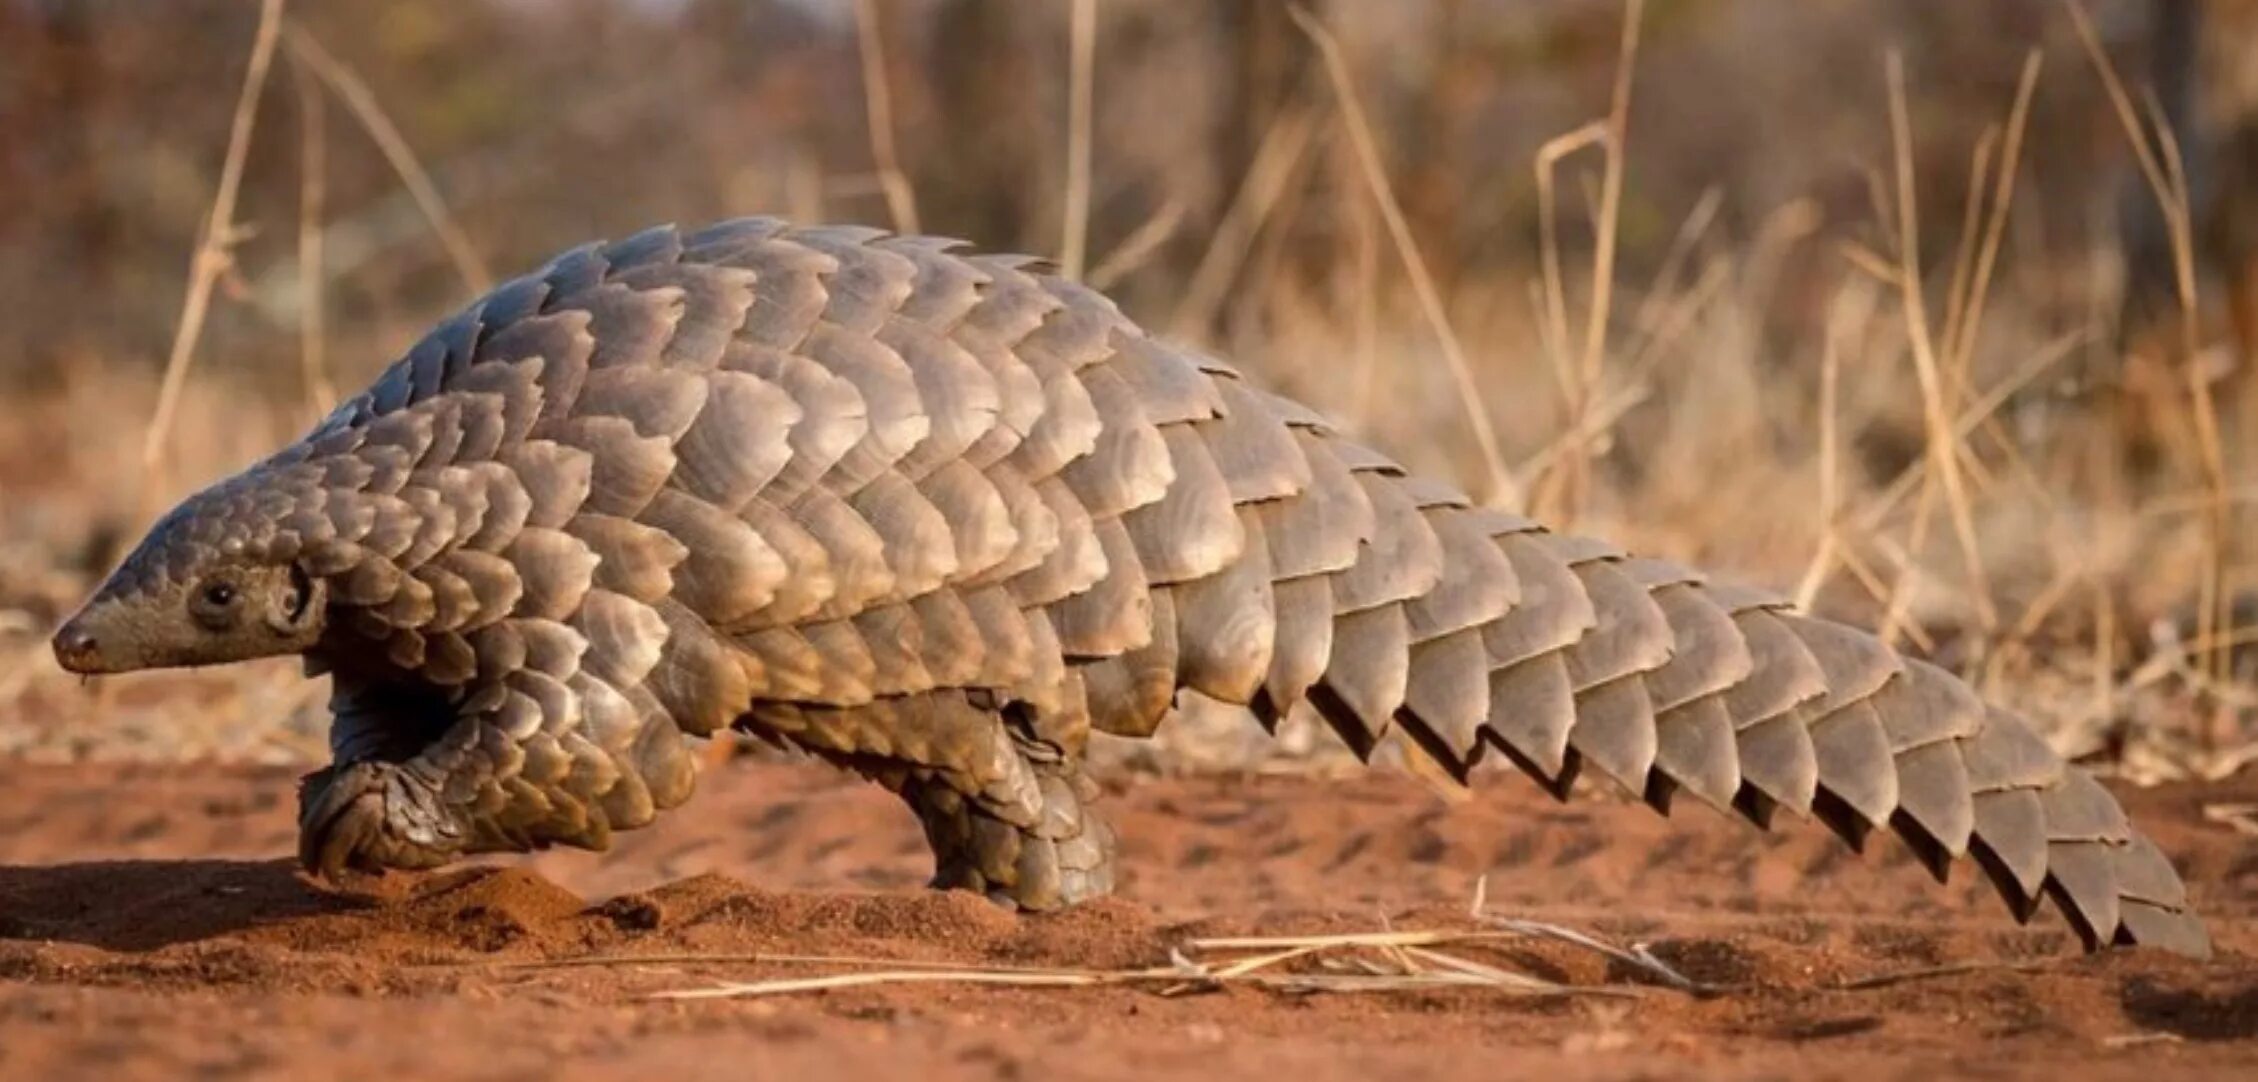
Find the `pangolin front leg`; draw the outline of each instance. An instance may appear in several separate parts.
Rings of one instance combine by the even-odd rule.
[[[339,674],[331,693],[333,763],[302,778],[299,787],[300,860],[307,868],[332,876],[346,869],[423,868],[442,866],[469,850],[468,807],[451,806],[442,797],[445,776],[459,767],[465,734],[456,731],[444,700],[416,687],[363,681]]]
[[[503,620],[481,637],[495,647],[485,677],[445,694],[340,670],[332,697],[334,764],[304,778],[300,791],[300,851],[303,864],[319,872],[437,867],[471,853],[524,851],[559,844],[598,850],[607,848],[614,829],[632,829],[689,796],[696,762],[671,717],[577,669],[580,649],[516,649],[501,644],[544,634]],[[572,641],[550,632],[560,645]]]
[[[464,856],[467,831],[458,809],[448,807],[439,797],[439,786],[420,773],[392,763],[364,761],[327,766],[302,778],[300,790],[300,862],[308,869],[331,879],[348,869],[373,872],[387,868],[420,869],[440,867]]]

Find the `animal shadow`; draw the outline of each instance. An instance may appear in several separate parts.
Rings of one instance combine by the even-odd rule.
[[[2258,1038],[2258,983],[2246,984],[2236,989],[2218,992],[2180,987],[2168,987],[2141,977],[2127,983],[2121,994],[2121,1003],[2127,1017],[2147,1029],[2171,1034],[2191,1041],[2226,1041]]]
[[[0,865],[0,939],[67,941],[115,951],[143,951],[220,936],[283,920],[366,909],[371,901],[322,891],[300,878],[289,860],[122,860],[44,865]]]

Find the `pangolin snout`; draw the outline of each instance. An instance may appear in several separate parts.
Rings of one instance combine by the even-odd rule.
[[[61,667],[73,673],[92,674],[104,671],[100,643],[93,631],[83,626],[80,618],[74,618],[63,625],[55,634],[51,643],[54,654]]]

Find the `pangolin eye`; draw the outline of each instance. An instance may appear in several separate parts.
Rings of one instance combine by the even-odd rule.
[[[214,632],[223,632],[232,629],[241,617],[240,609],[241,593],[239,586],[234,582],[216,578],[195,587],[187,604],[189,616],[199,625]]]

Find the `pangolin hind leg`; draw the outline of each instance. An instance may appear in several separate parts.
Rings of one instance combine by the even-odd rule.
[[[932,887],[973,891],[1003,904],[1026,910],[1053,910],[1112,892],[1114,879],[1115,841],[1111,827],[1092,805],[1099,789],[1074,761],[1028,764],[1039,790],[1039,805],[1031,819],[1019,807],[998,805],[954,788],[945,777],[929,775],[907,777],[898,790],[919,818],[936,858]]]
[[[776,704],[760,706],[739,727],[783,741],[862,774],[902,797],[920,821],[935,856],[934,888],[970,890],[1019,909],[1052,910],[1112,891],[1115,836],[1093,806],[1099,790],[1082,770],[1084,739],[1080,729],[1044,721],[1020,704],[1002,704],[983,690],[952,689],[883,699],[849,708],[817,708]]]

